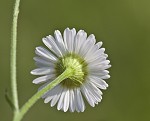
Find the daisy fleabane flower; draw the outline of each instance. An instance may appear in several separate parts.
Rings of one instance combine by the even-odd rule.
[[[31,74],[36,75],[41,76],[33,80],[33,83],[38,84],[45,83],[38,89],[40,90],[42,89],[51,82],[64,72],[66,68],[71,68],[75,70],[73,76],[70,77],[64,80],[52,89],[46,92],[42,97],[44,99],[44,103],[50,103],[51,108],[52,107],[57,104],[57,109],[65,112],[69,110],[71,112],[77,111],[78,112],[82,112],[85,110],[85,106],[84,99],[93,107],[97,104],[102,101],[102,93],[101,89],[105,90],[109,85],[103,80],[110,78],[109,71],[105,70],[111,67],[109,59],[107,60],[108,55],[104,53],[105,48],[101,48],[102,42],[97,43],[94,35],[92,34],[88,36],[84,30],[79,30],[76,34],[76,30],[74,28],[72,29],[66,28],[64,31],[63,36],[58,29],[54,33],[54,37],[50,35],[42,39],[43,43],[47,46],[47,50],[43,47],[36,47],[35,52],[37,56],[33,58],[38,68],[31,71]]]

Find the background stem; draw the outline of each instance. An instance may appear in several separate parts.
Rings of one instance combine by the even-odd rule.
[[[17,86],[16,71],[16,58],[17,42],[17,23],[19,11],[19,8],[20,0],[16,0],[15,2],[13,16],[12,28],[11,39],[11,43],[10,58],[10,73],[11,85],[12,99],[14,107],[14,116],[19,110],[18,97],[17,90]]]

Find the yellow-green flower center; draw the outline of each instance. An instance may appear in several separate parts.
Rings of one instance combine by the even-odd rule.
[[[61,58],[59,58],[59,60],[57,64],[56,65],[56,70],[58,75],[59,75],[65,71],[67,67],[68,68],[69,68],[73,70],[73,76],[70,77],[62,81],[61,84],[66,87],[69,88],[79,87],[84,81],[87,74],[87,64],[84,59],[83,59],[80,57],[74,54],[67,54],[67,55]]]

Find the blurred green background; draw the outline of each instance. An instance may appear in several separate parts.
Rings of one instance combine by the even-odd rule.
[[[97,121],[150,121],[150,70],[149,66],[150,58],[150,0],[21,0],[18,30],[18,56],[17,60],[18,74],[18,86],[20,106],[24,104],[37,90],[39,86],[32,84],[32,80],[36,77],[30,74],[30,71],[35,68],[34,62],[32,58],[35,56],[34,51],[35,47],[43,45],[41,38],[47,35],[52,34],[55,29],[58,29],[62,31],[67,27],[71,28],[75,27],[77,30],[84,29],[88,34],[92,33],[95,34],[97,41],[101,40],[104,42],[103,47],[105,47],[111,61],[112,67],[110,70],[111,77],[108,81],[109,87],[107,91],[103,91],[104,93],[102,102],[94,108],[87,105],[84,113],[69,113],[71,112],[64,113],[61,111],[57,111],[56,107],[52,109],[48,104],[44,104],[42,99],[39,100],[24,117],[23,121]],[[11,109],[6,102],[4,96],[6,88],[10,92],[9,60],[10,44],[10,29],[12,21],[12,12],[14,0],[0,0],[0,121],[11,121],[12,115]]]

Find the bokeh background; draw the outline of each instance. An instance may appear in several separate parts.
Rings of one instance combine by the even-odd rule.
[[[88,34],[92,33],[95,34],[97,41],[103,41],[103,47],[105,47],[111,61],[112,67],[110,70],[111,77],[108,81],[109,87],[107,91],[103,91],[104,93],[102,102],[94,108],[87,105],[84,113],[71,113],[69,112],[65,113],[61,111],[57,111],[56,107],[52,109],[48,104],[44,104],[42,99],[39,100],[24,117],[23,121],[97,121],[150,121],[150,63],[150,0],[21,0],[18,30],[18,53],[17,59],[18,79],[19,103],[21,107],[37,90],[39,86],[32,84],[32,80],[36,77],[30,74],[30,71],[35,68],[34,62],[32,58],[35,56],[34,51],[35,47],[43,45],[41,38],[47,35],[52,34],[55,29],[58,29],[62,31],[67,27],[71,28],[75,27],[77,30],[84,29]],[[14,0],[0,0],[0,121],[11,121],[12,116],[12,112],[4,97],[6,88],[10,92],[9,60],[10,44],[10,29],[12,21],[12,12]]]

